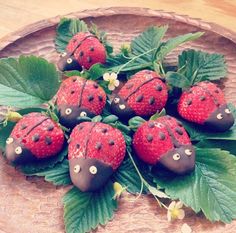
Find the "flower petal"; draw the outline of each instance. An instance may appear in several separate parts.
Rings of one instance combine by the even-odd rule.
[[[171,222],[172,218],[171,213],[170,211],[167,211],[167,218],[168,222]]]
[[[104,75],[103,73],[103,78],[105,81],[109,81],[110,79],[110,74],[109,73],[105,73]]]
[[[114,80],[118,79],[117,78],[117,74],[114,72],[113,71],[110,75],[110,77]]]
[[[118,87],[120,83],[119,80],[115,80],[114,83],[115,86]]]
[[[184,223],[181,228],[181,233],[192,233],[192,229],[191,228],[188,224]]]
[[[115,90],[115,86],[114,85],[109,83],[108,88],[111,92],[112,91]]]
[[[183,207],[183,203],[180,201],[179,200],[176,204],[176,208],[181,209]]]
[[[183,209],[179,209],[179,212],[177,218],[181,220],[184,219],[185,215],[185,211]]]
[[[172,201],[169,206],[168,209],[169,210],[173,210],[175,208],[176,204],[176,202],[174,201]]]

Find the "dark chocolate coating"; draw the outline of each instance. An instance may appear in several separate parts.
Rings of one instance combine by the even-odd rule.
[[[177,174],[182,174],[180,175],[186,174],[194,170],[195,166],[195,151],[193,146],[191,145],[182,145],[179,147],[175,148],[171,150],[161,157],[159,161],[158,162],[171,171]],[[176,154],[177,152],[180,156],[180,158],[179,160],[175,160],[173,159],[173,155]],[[192,153],[191,155],[187,155],[185,152],[186,149],[188,149],[192,151]]]
[[[69,160],[70,176],[73,184],[82,191],[85,192],[95,191],[101,188],[108,180],[113,173],[113,171],[112,167],[96,159],[92,158],[88,158],[80,157],[81,158],[76,158]],[[98,169],[96,174],[91,174],[89,170],[90,166],[94,166]],[[80,170],[77,174],[74,170],[74,169],[76,165],[80,165]]]
[[[111,107],[112,113],[118,116],[120,116],[118,117],[124,120],[127,120],[135,116],[136,115],[134,111],[130,108],[125,100],[117,95],[116,95],[111,104]],[[114,100],[115,98],[119,98],[119,103],[115,103]],[[121,109],[119,106],[121,105],[125,105],[125,109]]]
[[[5,154],[7,159],[8,160],[13,163],[18,165],[19,164],[23,164],[31,162],[38,160],[37,159],[34,155],[19,142],[19,140],[15,139],[14,140],[11,144],[6,144]],[[15,153],[15,149],[18,147],[21,147],[22,151],[22,153],[18,155],[18,154]]]
[[[85,112],[87,113],[87,117],[89,117],[91,118],[95,116],[96,115],[85,108],[79,107],[80,106],[63,105],[59,105],[58,107],[60,122],[63,125],[69,128],[72,128],[76,126],[80,122],[79,118],[82,116],[80,116],[81,112]],[[66,109],[68,109],[68,108],[72,110],[71,114],[67,115],[66,113]]]
[[[229,109],[228,108],[226,104],[221,106],[214,111],[205,122],[204,125],[205,126],[208,128],[213,131],[217,131],[222,132],[226,131],[233,126],[234,122],[234,118],[232,114],[233,113],[227,113],[226,114],[225,109]],[[217,115],[219,114],[221,113],[223,118],[221,119],[217,119]]]
[[[82,68],[77,61],[73,55],[69,53],[65,54],[67,55],[61,57],[58,62],[57,65],[58,69],[61,71],[77,70],[81,71],[82,69]],[[67,58],[68,59],[71,58],[72,60],[72,62],[70,63],[67,62]]]

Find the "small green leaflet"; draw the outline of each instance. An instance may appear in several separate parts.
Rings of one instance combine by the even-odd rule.
[[[191,85],[190,81],[187,77],[182,74],[177,72],[170,71],[166,73],[166,79],[169,85],[172,86],[180,88],[189,87]]]
[[[6,105],[14,107],[24,108],[28,107],[37,106],[50,100],[56,93],[60,85],[58,73],[54,64],[48,62],[44,59],[39,57],[31,56],[20,56],[18,59],[14,58],[4,58],[0,59],[0,105]]]
[[[68,233],[82,233],[89,232],[97,228],[99,224],[104,225],[113,218],[114,212],[117,208],[117,201],[113,199],[114,195],[114,191],[112,182],[108,182],[103,188],[96,192],[81,192],[75,187],[68,191],[63,198],[64,210],[64,219],[66,231]]]
[[[79,32],[87,32],[88,30],[88,28],[85,22],[81,20],[77,19],[74,19],[62,18],[57,28],[55,41],[55,45],[58,52],[60,53],[64,52],[69,41],[73,36]]]
[[[183,51],[183,52],[179,57],[178,62],[178,66],[180,70],[182,68],[181,74],[185,76],[189,80],[190,84],[190,85],[194,85],[196,83],[207,80],[217,80],[226,76],[227,72],[227,70],[225,60],[223,55],[219,54],[210,54],[205,52],[192,50],[186,50],[188,51]]]
[[[58,163],[53,167],[47,168],[44,170],[38,172],[32,173],[24,173],[28,176],[40,176],[44,177],[45,181],[53,183],[53,184],[58,186],[61,185],[68,185],[72,184],[70,177],[69,170],[69,163],[67,159],[66,159],[59,163]]]
[[[214,148],[215,149],[204,149],[196,148],[196,167],[194,172],[188,175],[182,176],[165,175],[158,173],[154,175],[154,180],[160,187],[164,188],[167,195],[174,199],[180,199],[185,205],[190,207],[197,213],[202,210],[206,217],[211,221],[221,221],[225,223],[230,223],[236,216],[236,185],[235,181],[236,173],[236,157],[228,153],[229,152]]]
[[[128,121],[129,128],[133,130],[134,131],[136,131],[140,125],[144,123],[145,121],[146,123],[146,120],[139,116],[136,116],[132,118]]]

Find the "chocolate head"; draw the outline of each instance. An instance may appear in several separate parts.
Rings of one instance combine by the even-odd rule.
[[[181,145],[181,146],[170,151],[161,157],[158,163],[160,163],[165,167],[171,171],[177,174],[185,174],[190,172],[194,170],[195,166],[195,151],[192,145]]]
[[[30,151],[24,147],[22,143],[20,143],[18,139],[15,139],[11,137],[9,137],[6,141],[6,145],[5,154],[7,159],[11,162],[15,164],[21,164],[31,162],[35,160],[37,160],[36,159]]]
[[[122,119],[129,119],[136,115],[134,111],[130,108],[128,104],[124,99],[117,95],[116,95],[111,104],[111,109],[114,114],[118,116]]]
[[[218,131],[222,132],[228,130],[234,123],[234,118],[230,110],[226,104],[225,104],[221,106],[214,111],[205,122],[204,125],[208,128],[214,131]]]
[[[81,158],[76,158],[69,160],[70,176],[73,184],[82,191],[85,192],[95,191],[101,188],[108,180],[113,173],[113,171],[112,167],[96,159],[92,158],[88,158],[80,157]]]
[[[59,70],[64,71],[74,70],[78,70],[81,71],[82,69],[81,67],[75,58],[73,54],[69,53],[65,53],[67,52],[63,53],[62,53],[60,58],[57,64]]]
[[[90,118],[95,116],[96,115],[85,108],[84,108],[77,106],[63,105],[59,105],[58,108],[60,120],[61,123],[67,127],[72,128],[78,124],[79,122],[80,124],[80,118],[83,117],[90,117]]]

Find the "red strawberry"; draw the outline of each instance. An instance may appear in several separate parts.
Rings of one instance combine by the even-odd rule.
[[[219,131],[226,131],[234,124],[234,120],[233,116],[227,106],[222,90],[218,88],[215,84],[205,81],[206,82],[201,82],[192,87],[188,90],[182,93],[178,105],[178,111],[181,116],[185,119],[189,121],[197,123],[208,127],[211,129]]]
[[[109,125],[102,123],[87,122],[83,122],[75,127],[72,132],[69,141],[69,149],[68,154],[70,170],[70,174],[73,184],[83,191],[93,191],[99,189],[103,185],[104,185],[113,172],[119,167],[123,160],[125,155],[126,147],[125,141],[123,135],[118,129],[114,128]]]
[[[88,80],[78,76],[72,76],[63,81],[59,90],[57,94],[57,99],[56,103],[58,107],[59,112],[62,124],[63,124],[69,127],[74,127],[78,122],[78,117],[86,117],[84,116],[92,117],[101,114],[106,103],[106,95],[103,89],[95,82],[91,80]]]
[[[103,65],[106,61],[106,51],[104,46],[99,40],[96,36],[88,32],[80,32],[73,36],[73,37],[69,42],[66,48],[66,53],[61,54],[61,58],[58,63],[58,68],[63,71],[68,70],[70,70],[81,69],[82,66],[83,68],[88,69],[93,65],[97,63],[102,63]]]
[[[134,135],[133,140],[133,146],[136,152],[140,159],[149,164],[154,165],[160,163],[167,168],[173,172],[179,174],[183,174],[189,172],[193,170],[195,165],[195,152],[189,137],[187,133],[181,124],[175,118],[168,116],[164,116],[155,120],[151,120],[142,124],[138,129]]]
[[[161,78],[158,74],[152,71],[147,70],[143,70],[135,74],[121,89],[115,97],[112,102],[111,108],[115,114],[122,118],[126,119],[136,115],[143,116],[150,116],[157,112],[157,111],[162,109],[165,105],[167,101],[168,96],[167,87]]]
[[[24,116],[15,126],[10,136],[6,142],[6,156],[8,160],[17,164],[30,162],[30,161],[38,159],[42,159],[54,156],[61,151],[64,143],[64,134],[62,130],[57,123],[48,117],[40,113],[31,113]]]

